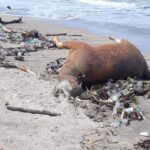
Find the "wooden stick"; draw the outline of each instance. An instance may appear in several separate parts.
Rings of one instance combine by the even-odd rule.
[[[67,35],[70,36],[83,36],[80,34],[69,34],[71,35]]]
[[[108,104],[112,103],[111,104],[115,102],[111,99],[105,100],[103,100],[99,99],[99,100],[96,98],[97,97],[92,94],[88,94],[93,97],[95,102],[104,104]]]
[[[62,64],[63,66],[64,61],[65,63],[66,58],[58,58],[60,59],[56,59],[57,64]]]
[[[39,114],[53,116],[59,116],[62,114],[58,113],[52,112],[44,110],[36,110],[24,108],[12,106],[9,105],[9,103],[7,103],[5,104],[7,109],[13,111],[17,111],[27,113],[35,114]]]
[[[19,68],[17,66],[11,63],[2,63],[1,65],[0,63],[0,67],[11,68]]]
[[[121,119],[122,120],[123,120],[125,113],[125,109],[123,109],[120,117]]]
[[[47,33],[46,36],[67,36],[65,35],[72,36],[83,36],[80,34],[69,34],[69,35],[66,33],[58,33],[54,34],[56,33],[53,34]]]
[[[0,67],[11,68],[16,68],[21,70],[34,76],[36,76],[36,73],[31,70],[30,70],[23,66],[23,67],[15,65],[16,64],[6,63],[2,63],[1,65],[0,63]]]
[[[31,70],[28,69],[24,67],[17,66],[17,68],[32,75],[35,76],[36,76],[36,73]]]
[[[3,21],[0,17],[0,23],[4,25],[8,24],[21,23],[22,21],[22,17],[19,18],[15,20],[7,21]]]
[[[66,36],[68,34],[66,33],[61,33],[51,34],[47,33],[46,36]]]

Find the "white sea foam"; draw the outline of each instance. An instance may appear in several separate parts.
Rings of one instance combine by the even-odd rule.
[[[135,0],[137,1],[129,0],[62,0],[9,0],[0,0],[0,13],[5,13],[24,16],[40,17],[45,18],[49,18],[53,20],[85,20],[89,22],[102,23],[109,23],[120,24],[124,26],[130,26],[149,29],[150,25],[150,4],[149,0],[141,0],[143,1]],[[7,6],[11,5],[12,9],[8,11]]]
[[[76,0],[82,3],[91,4],[92,5],[101,6],[113,8],[122,9],[132,9],[136,7],[136,4],[134,3],[120,2],[118,2],[110,0]]]

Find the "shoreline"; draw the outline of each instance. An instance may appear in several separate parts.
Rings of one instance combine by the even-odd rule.
[[[96,44],[102,44],[110,42],[113,42],[108,37],[100,36],[95,35],[78,29],[65,27],[61,25],[52,23],[48,22],[50,21],[34,18],[28,18],[24,17],[22,21],[24,22],[20,23],[14,24],[9,24],[5,26],[15,31],[27,31],[36,30],[44,35],[48,34],[67,33],[67,35],[63,36],[59,36],[60,40],[64,41],[73,40],[77,40],[87,42],[87,43],[95,45]],[[30,68],[31,68],[36,72],[40,72],[44,70],[46,65],[50,60],[49,59],[49,55],[53,55],[54,52],[54,56],[53,60],[54,60],[60,57],[56,54],[60,51],[61,56],[65,56],[69,53],[68,52],[67,50],[58,50],[57,52],[48,50],[44,52],[43,51],[39,51],[35,53],[32,53],[34,61],[32,61],[30,57],[26,56],[25,55],[25,59],[27,59],[27,61],[22,62],[14,60],[14,58],[12,57],[7,57],[7,59],[21,65],[26,65]],[[0,18],[1,16],[3,20],[11,20],[16,19],[16,16],[4,15],[0,15]],[[83,35],[81,36],[68,36],[70,35]],[[52,39],[53,37],[54,36],[50,36],[49,39]],[[42,56],[43,54],[45,58],[43,60]],[[42,60],[41,62],[37,60]],[[31,54],[26,54],[29,55]]]
[[[51,27],[56,26],[58,27],[58,31],[64,30],[67,32],[74,32],[88,34],[88,36],[91,35],[89,36],[93,35],[96,41],[97,42],[92,41],[96,44],[98,43],[98,39],[103,37],[107,37],[111,34],[115,35],[116,38],[122,38],[127,39],[139,48],[142,53],[150,53],[150,51],[149,46],[150,48],[149,39],[149,33],[144,32],[141,28],[138,32],[138,29],[134,28],[129,29],[122,26],[121,25],[117,27],[118,26],[112,25],[98,24],[94,22],[89,22],[81,20],[52,20],[48,18],[34,17],[23,16],[23,20],[33,20],[39,22],[41,21],[49,24]],[[6,18],[7,19],[15,18],[19,15],[0,14],[0,16],[2,16]],[[38,28],[38,26],[36,26],[34,27]],[[41,30],[40,27],[39,30]]]
[[[113,35],[117,38],[126,39],[127,39],[135,45],[143,52],[150,53],[150,49],[149,48],[150,46],[149,41],[150,35],[150,31],[145,30],[145,29],[134,27],[127,27],[123,25],[119,24],[99,23],[93,22],[89,22],[85,20],[80,20],[76,19],[78,20],[65,20],[63,21],[55,20],[51,22],[55,22],[69,28],[72,27],[76,28],[83,31],[88,32],[92,34],[94,34],[98,36],[108,36],[112,34]]]
[[[61,33],[76,34],[80,34],[83,36],[81,37],[73,37],[69,36],[69,39],[67,36],[62,38],[62,40],[66,41],[69,40],[80,40],[88,43],[94,45],[107,43],[111,42],[108,37],[110,35],[105,35],[95,34],[88,31],[73,27],[65,25],[65,24],[57,22],[58,21],[49,21],[47,17],[47,19],[38,17],[23,17],[23,22],[19,24],[14,24],[6,25],[9,27],[16,30],[37,30],[43,34],[52,33]],[[10,20],[18,18],[18,16],[17,15],[1,14],[0,13],[0,17],[4,18],[4,20]],[[150,51],[143,51],[140,49],[139,49],[140,51],[146,59],[148,59],[147,63],[150,65],[150,60],[149,62],[150,55]],[[60,40],[61,38],[63,36],[60,36]],[[137,45],[133,43],[136,47]],[[41,27],[44,26],[44,28]]]

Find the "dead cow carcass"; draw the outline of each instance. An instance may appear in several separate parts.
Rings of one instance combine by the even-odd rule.
[[[146,61],[138,49],[132,44],[128,41],[123,39],[118,42],[111,44],[107,44],[95,46],[92,46],[86,43],[82,42],[73,41],[65,42],[60,42],[57,37],[53,38],[55,43],[58,48],[63,48],[70,49],[67,59],[59,73],[59,76],[61,80],[61,82],[58,88],[65,89],[65,93],[70,94],[80,88],[81,83],[83,87],[87,87],[104,82],[110,79],[114,79],[115,80],[120,79],[124,79],[128,77],[130,77],[135,78],[133,77],[142,78],[147,78],[149,77],[149,73]]]

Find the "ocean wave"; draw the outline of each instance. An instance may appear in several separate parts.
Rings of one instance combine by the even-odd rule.
[[[81,19],[79,18],[81,17],[80,14],[74,14],[70,15],[65,15],[67,16],[60,18],[66,20]]]
[[[136,8],[136,4],[132,2],[132,3],[123,2],[119,1],[119,2],[108,0],[76,0],[79,2],[93,5],[100,6],[108,7],[112,8],[123,9],[132,9]]]

